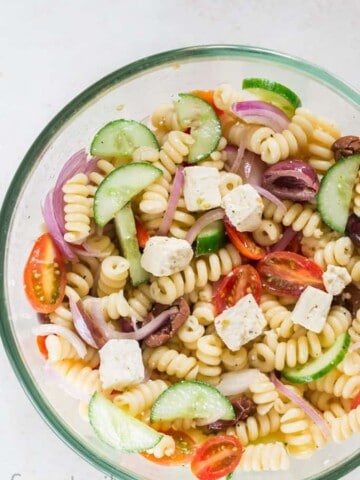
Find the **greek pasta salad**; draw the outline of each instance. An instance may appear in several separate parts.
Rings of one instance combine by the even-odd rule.
[[[102,441],[121,452],[137,452],[150,461],[166,466],[189,464],[193,475],[201,480],[215,480],[239,471],[287,470],[290,457],[307,458],[330,442],[340,442],[360,431],[360,137],[343,135],[333,123],[302,108],[300,98],[283,84],[260,78],[247,78],[238,91],[226,83],[213,89],[180,93],[172,103],[159,106],[146,121],[118,118],[99,128],[88,150],[77,151],[64,165],[53,188],[47,194],[41,207],[47,230],[36,241],[24,269],[25,295],[42,320],[33,331],[47,370],[67,393],[79,401],[79,411]]]

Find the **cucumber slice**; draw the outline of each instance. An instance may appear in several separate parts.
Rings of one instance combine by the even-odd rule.
[[[145,271],[141,265],[141,255],[137,238],[135,220],[130,203],[128,203],[115,215],[115,227],[123,255],[128,260],[130,265],[129,270],[131,280],[133,285],[137,286],[145,282],[149,279],[149,273]]]
[[[286,369],[281,372],[284,378],[294,383],[307,383],[323,377],[325,375],[338,365],[344,358],[348,350],[351,339],[349,333],[345,332],[338,337],[334,344],[319,357],[307,363],[303,366],[296,367],[291,369]]]
[[[143,163],[132,163],[120,167],[112,171],[101,183],[96,192],[94,200],[94,217],[97,224],[102,227],[112,219],[118,211],[136,195],[159,178],[163,173],[161,170],[149,164]]]
[[[89,417],[90,423],[100,440],[112,447],[122,452],[141,452],[154,447],[159,443],[163,435],[145,424],[124,412],[101,394],[95,393],[92,398],[89,405]]]
[[[317,197],[317,207],[323,221],[334,230],[340,233],[344,233],[347,224],[353,189],[357,176],[360,164],[360,155],[353,155],[337,161],[326,173],[322,179]]]
[[[215,252],[219,250],[225,243],[225,232],[224,225],[221,219],[210,224],[202,230],[196,238],[195,255],[198,256]]]
[[[301,107],[301,101],[297,94],[282,84],[265,79],[257,78],[248,78],[243,80],[242,88],[254,94],[261,100],[273,104],[282,110],[290,118],[294,115],[296,108]]]
[[[156,138],[151,130],[141,123],[131,120],[119,119],[108,123],[97,132],[93,139],[90,149],[90,154],[103,158],[119,158],[130,159],[135,149],[141,146],[147,146],[159,149],[159,145]]]
[[[179,94],[179,100],[175,102],[175,109],[180,126],[184,129],[191,128],[191,135],[195,141],[189,148],[188,163],[195,163],[209,156],[217,147],[221,137],[221,125],[216,113],[210,104],[197,96],[190,94]]]
[[[229,400],[214,387],[206,383],[198,381],[182,381],[172,385],[159,396],[152,408],[150,418],[152,422],[163,421],[170,421],[178,418],[199,419],[210,419],[214,418],[230,420],[235,418],[234,410]]]

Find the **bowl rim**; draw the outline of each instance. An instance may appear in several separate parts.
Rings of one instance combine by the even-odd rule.
[[[9,361],[22,387],[35,408],[43,419],[60,439],[74,451],[100,471],[127,480],[140,480],[138,477],[116,468],[111,464],[89,450],[83,443],[78,441],[67,426],[54,414],[33,381],[17,348],[15,336],[12,331],[6,307],[5,266],[7,239],[18,197],[33,166],[52,138],[73,115],[108,89],[126,80],[127,81],[140,74],[174,63],[199,59],[250,59],[279,64],[318,80],[360,109],[360,93],[337,77],[316,65],[291,55],[267,49],[244,45],[224,44],[193,46],[166,51],[142,58],[124,66],[103,77],[84,90],[63,107],[44,128],[27,151],[14,176],[7,191],[0,214],[0,251],[5,252],[0,261],[0,313],[2,320],[0,324],[0,334]],[[305,480],[337,480],[360,465],[360,451],[328,471],[309,477]]]

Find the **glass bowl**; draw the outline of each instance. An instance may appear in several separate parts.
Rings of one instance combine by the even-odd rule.
[[[6,351],[21,384],[44,419],[63,441],[97,468],[118,479],[162,479],[185,480],[193,478],[188,468],[177,467],[165,468],[148,462],[138,455],[122,455],[99,442],[89,425],[80,418],[75,401],[55,385],[44,371],[43,362],[37,351],[31,330],[37,323],[37,318],[22,293],[22,272],[29,252],[41,229],[42,219],[40,205],[45,193],[53,184],[61,167],[73,152],[88,146],[95,132],[105,123],[119,117],[142,120],[159,105],[168,101],[179,92],[201,88],[210,89],[221,83],[229,83],[239,88],[243,77],[265,77],[284,83],[299,94],[305,106],[317,114],[335,120],[345,132],[351,134],[360,123],[360,94],[330,74],[318,67],[280,53],[255,48],[229,45],[185,48],[162,53],[139,60],[112,73],[91,86],[69,103],[44,129],[29,150],[15,176],[7,194],[1,214],[0,248],[2,253],[0,277],[1,334]],[[290,471],[275,474],[277,480],[323,479],[332,480],[337,479],[360,465],[359,437],[355,437],[342,444],[332,444],[319,451],[309,460],[292,460]],[[248,474],[242,472],[234,476],[246,480],[254,478],[265,480],[274,479],[274,473]],[[116,109],[123,105],[121,113]]]

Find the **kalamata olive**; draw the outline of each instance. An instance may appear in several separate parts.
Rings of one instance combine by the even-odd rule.
[[[346,227],[346,233],[357,247],[360,247],[360,219],[357,215],[353,214],[352,213],[348,219],[348,221]]]
[[[231,401],[235,411],[235,418],[232,420],[219,420],[212,423],[208,425],[208,429],[214,431],[222,430],[234,425],[240,421],[244,421],[251,416],[255,414],[257,409],[255,404],[253,400],[245,395],[240,395],[242,396],[236,398]]]
[[[349,310],[352,316],[355,317],[357,312],[360,308],[360,289],[356,285],[352,283],[345,288],[341,294],[334,297],[334,304],[342,306]]]
[[[316,171],[306,163],[299,160],[284,160],[273,165],[266,170],[263,177],[263,187],[281,199],[287,199],[295,201],[308,201],[313,199],[317,193],[319,188],[319,180]]]

